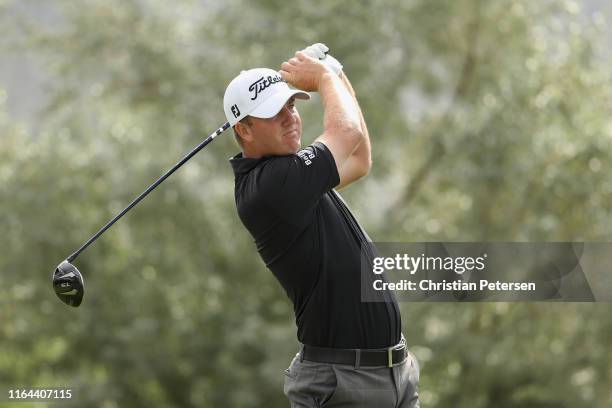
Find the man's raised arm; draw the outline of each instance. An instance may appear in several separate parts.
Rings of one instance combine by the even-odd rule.
[[[323,63],[301,52],[297,52],[294,58],[282,64],[280,74],[286,81],[297,88],[307,91],[316,91],[320,93],[324,109],[324,133],[316,139],[328,147],[334,157],[340,178],[340,184],[336,187],[342,187],[357,179],[368,172],[361,167],[353,164],[353,156],[362,143],[367,142],[369,152],[369,143],[362,129],[362,118],[361,113],[354,97],[347,86],[340,77],[327,68]]]
[[[368,174],[372,164],[371,153],[371,146],[369,136],[369,132],[362,112],[357,100],[356,95],[348,78],[345,73],[341,71],[339,74],[342,81],[352,96],[359,111],[361,130],[363,134],[363,140],[344,164],[346,168],[344,172],[354,176],[352,180],[347,180],[346,184],[342,185],[342,183],[337,187],[340,188],[351,183]]]

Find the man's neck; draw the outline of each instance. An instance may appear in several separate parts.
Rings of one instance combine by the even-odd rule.
[[[249,149],[243,148],[243,150],[242,154],[244,158],[252,158],[257,159],[262,157],[262,155],[256,152],[250,151]]]

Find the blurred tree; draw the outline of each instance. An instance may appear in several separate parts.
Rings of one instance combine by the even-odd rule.
[[[219,138],[97,242],[77,263],[87,282],[85,303],[77,310],[67,308],[55,299],[48,282],[53,267],[188,150],[224,121],[220,103],[226,83],[242,69],[254,66],[276,66],[309,43],[327,41],[355,85],[372,134],[375,166],[370,177],[343,192],[376,241],[496,240],[606,240],[612,230],[609,216],[611,123],[609,62],[597,47],[598,26],[580,24],[576,2],[500,0],[346,2],[337,0],[315,5],[310,1],[230,0],[221,4],[192,1],[93,0],[56,2],[60,24],[48,28],[26,13],[36,2],[22,2],[21,15],[0,24],[2,41],[45,60],[52,100],[33,135],[13,123],[0,105],[0,249],[0,265],[5,293],[0,300],[0,385],[71,385],[79,396],[68,406],[133,407],[286,407],[282,391],[283,369],[296,348],[291,308],[278,284],[263,265],[234,211],[232,173],[226,159],[238,150],[231,137]],[[403,304],[404,331],[422,363],[422,405],[433,407],[545,407],[610,406],[612,324],[604,304]],[[321,109],[316,102],[300,105],[307,143],[321,130]]]

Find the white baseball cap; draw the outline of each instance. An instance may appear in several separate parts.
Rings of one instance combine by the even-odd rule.
[[[225,91],[223,104],[226,117],[232,127],[239,121],[248,115],[259,118],[269,118],[275,116],[292,96],[296,98],[306,100],[310,98],[309,94],[300,90],[290,89],[288,85],[282,78],[278,72],[267,68],[256,68],[242,72],[230,82]]]

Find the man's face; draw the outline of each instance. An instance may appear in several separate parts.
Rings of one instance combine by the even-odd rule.
[[[280,111],[274,117],[268,118],[260,118],[250,117],[251,124],[249,125],[252,141],[249,145],[250,154],[259,157],[267,155],[285,155],[297,153],[301,146],[301,119],[295,105],[294,98],[290,98]]]

